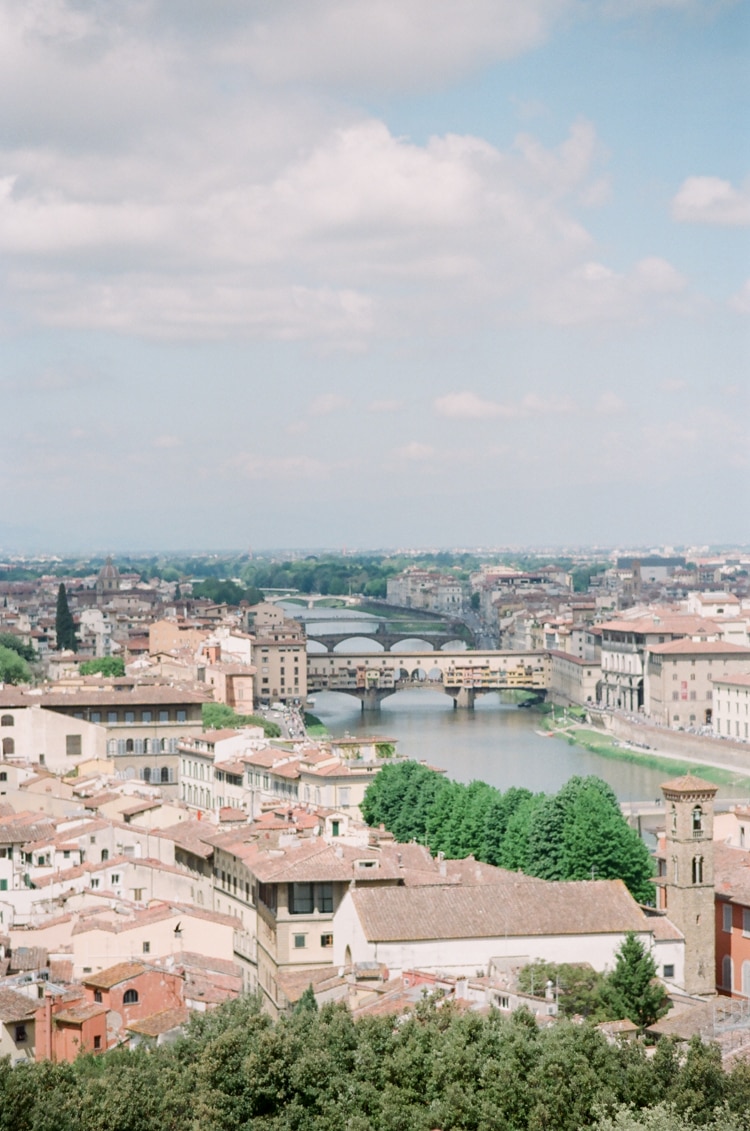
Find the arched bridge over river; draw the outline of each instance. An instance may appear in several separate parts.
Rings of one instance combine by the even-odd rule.
[[[512,689],[530,691],[544,697],[549,686],[550,672],[550,655],[543,651],[466,651],[462,650],[363,654],[335,653],[308,653],[307,692],[337,691],[360,698],[363,710],[378,709],[383,699],[405,689],[423,688],[443,691],[453,698],[455,706],[472,708],[476,697],[487,692]]]

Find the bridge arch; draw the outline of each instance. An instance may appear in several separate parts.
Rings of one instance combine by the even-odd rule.
[[[383,644],[372,637],[352,636],[335,644],[331,652],[339,655],[354,654],[359,655],[363,652],[369,654],[384,653],[386,650]]]
[[[457,638],[445,642],[440,645],[440,651],[454,652],[459,651],[468,651],[467,645],[465,641]]]
[[[402,653],[408,653],[418,651],[435,651],[434,643],[427,640],[421,637],[405,637],[391,645],[390,652],[397,654]]]
[[[328,653],[328,649],[322,641],[316,639],[308,638],[306,645],[306,650],[308,654],[318,655],[322,654],[324,655]]]

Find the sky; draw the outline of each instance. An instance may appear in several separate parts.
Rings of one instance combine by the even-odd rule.
[[[0,550],[155,550],[206,548],[712,544],[747,542],[750,495],[750,4],[743,0],[209,0],[0,0]]]

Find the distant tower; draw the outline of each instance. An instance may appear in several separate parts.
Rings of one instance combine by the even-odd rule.
[[[692,995],[713,995],[716,991],[713,834],[714,800],[718,787],[689,773],[661,785],[666,803],[666,877],[665,890],[667,915],[685,936],[685,990]]]
[[[99,572],[96,584],[97,600],[100,603],[114,593],[118,592],[120,587],[120,576],[117,567],[114,565],[111,557],[107,557],[106,562]]]

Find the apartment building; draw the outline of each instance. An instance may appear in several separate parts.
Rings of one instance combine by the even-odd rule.
[[[715,734],[743,742],[750,742],[750,661],[746,661],[741,671],[725,672],[716,676],[713,686],[713,729]]]
[[[750,670],[750,648],[722,641],[699,641],[683,638],[668,643],[652,645],[647,652],[644,708],[647,714],[660,725],[686,729],[712,725],[716,699],[716,681],[728,675]]]

